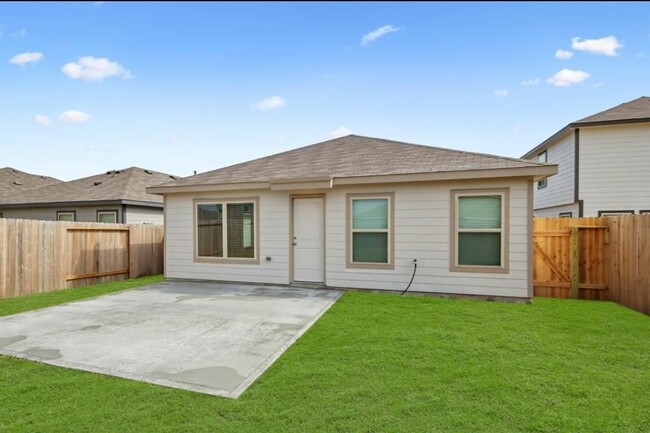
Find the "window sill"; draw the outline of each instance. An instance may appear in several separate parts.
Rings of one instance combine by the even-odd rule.
[[[495,273],[506,274],[510,272],[506,267],[498,266],[450,266],[450,272],[475,273]]]
[[[382,270],[380,269],[387,270],[394,270],[394,264],[390,263],[391,264],[373,263],[347,263],[346,266],[347,269],[371,269]]]

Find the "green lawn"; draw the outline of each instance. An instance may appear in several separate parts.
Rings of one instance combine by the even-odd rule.
[[[0,432],[437,432],[650,432],[650,318],[615,304],[601,302],[537,299],[530,305],[350,292],[345,295],[293,346],[236,401],[0,356]],[[0,301],[1,315],[125,288],[106,286]]]

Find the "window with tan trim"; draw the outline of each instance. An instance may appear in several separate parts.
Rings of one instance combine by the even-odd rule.
[[[258,261],[257,246],[257,199],[229,199],[228,200],[202,201],[195,201],[195,257],[199,259],[231,261],[254,262]]]
[[[451,208],[452,231],[451,248],[451,271],[474,272],[508,272],[508,223],[509,189],[487,189],[485,190],[456,190],[451,192],[452,199]]]
[[[389,269],[393,268],[394,245],[393,236],[394,231],[393,216],[393,193],[383,194],[354,194],[348,195],[347,208],[347,267]]]

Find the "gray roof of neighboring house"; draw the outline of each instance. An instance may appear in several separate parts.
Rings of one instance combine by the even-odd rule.
[[[31,174],[9,167],[0,168],[0,203],[4,202],[13,198],[25,191],[50,185],[62,183],[62,181],[51,177]]]
[[[355,135],[347,136],[327,141],[188,177],[166,184],[160,185],[156,188],[208,185],[233,184],[249,182],[268,182],[281,179],[347,178],[351,177],[450,172],[461,171],[539,167],[540,164],[518,159],[407,143]]]
[[[584,126],[590,124],[612,123],[640,121],[650,121],[650,97],[644,96],[598,113],[573,122],[572,125],[579,126]]]
[[[535,147],[522,156],[522,158],[529,158],[539,152],[549,144],[565,134],[574,128],[603,125],[607,125],[633,123],[641,123],[650,122],[650,97],[643,96],[631,101],[630,101],[570,123]]]
[[[149,194],[145,191],[146,187],[156,185],[174,179],[179,179],[175,176],[136,167],[132,167],[122,170],[114,170],[104,173],[72,181],[55,184],[24,192],[17,196],[3,202],[2,206],[6,208],[16,204],[36,204],[90,202],[123,201],[158,204],[162,204],[162,197],[153,194]]]

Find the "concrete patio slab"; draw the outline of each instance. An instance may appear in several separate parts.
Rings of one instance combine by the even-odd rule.
[[[285,287],[189,282],[162,282],[151,286],[0,318],[0,354],[34,360],[49,364],[94,372],[220,396],[236,398],[294,342],[342,295],[342,291]]]

